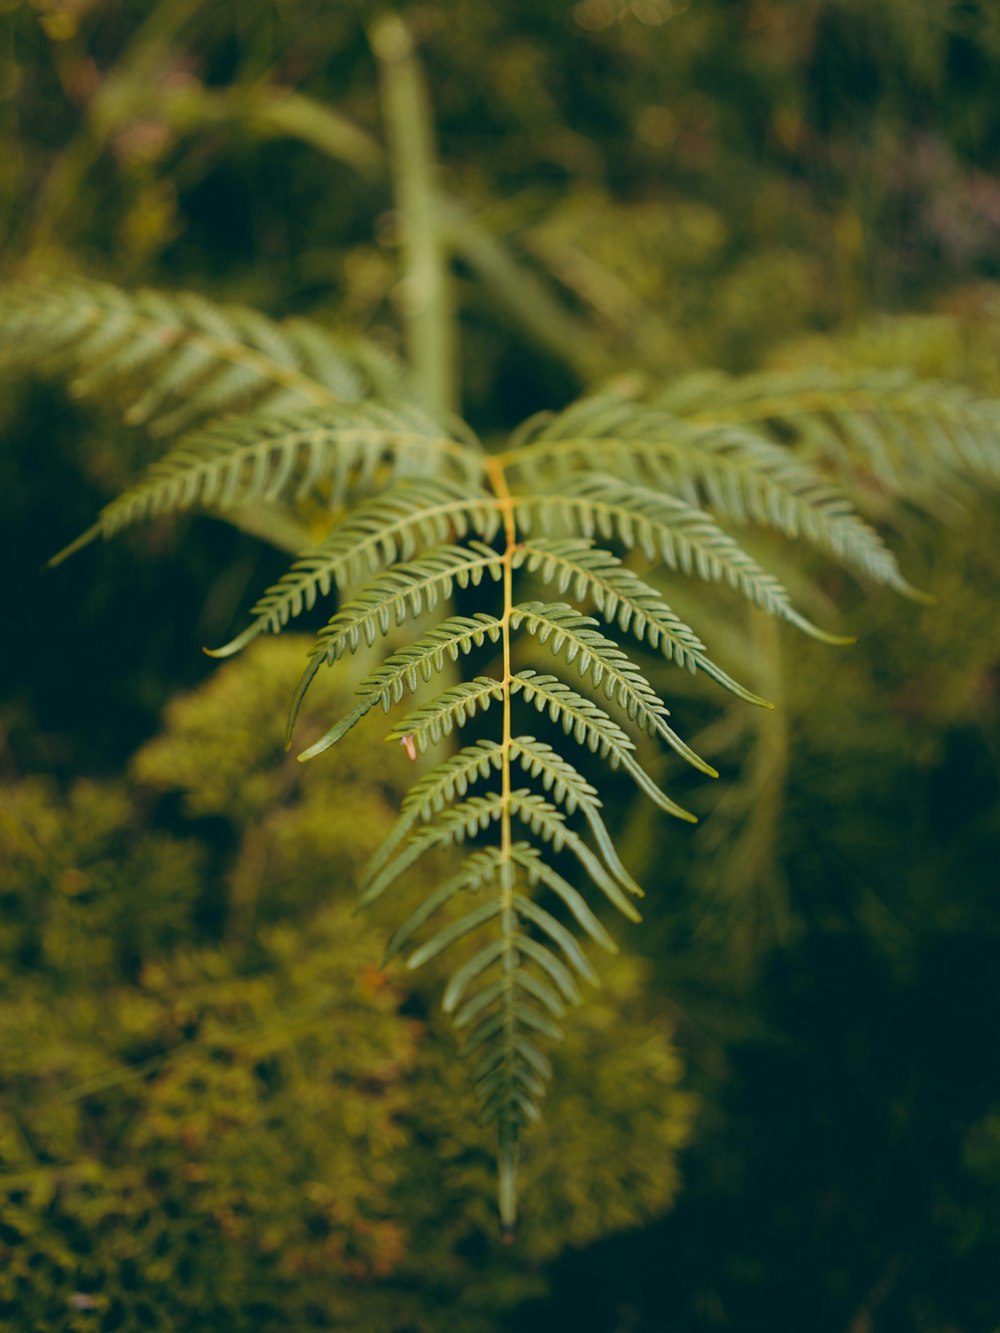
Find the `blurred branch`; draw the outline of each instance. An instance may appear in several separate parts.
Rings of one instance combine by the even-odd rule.
[[[531,339],[576,370],[585,381],[595,376],[604,364],[595,331],[567,310],[531,271],[517,261],[489,229],[479,223],[458,199],[439,189],[435,191],[438,244],[460,256]],[[377,141],[349,120],[305,95],[263,88],[245,101],[245,112],[253,125],[266,132],[300,138],[326,155],[349,164],[364,175],[378,178],[388,169],[383,152]]]
[[[402,310],[412,366],[429,408],[437,414],[448,414],[457,408],[455,316],[450,277],[448,248],[445,242],[434,180],[435,174],[430,109],[425,83],[406,28],[399,18],[389,15],[377,21],[370,30],[371,45],[379,61],[383,105],[394,194],[401,219],[402,283]]]
[[[460,203],[445,196],[441,201],[446,236],[452,248],[477,274],[494,297],[538,345],[554,353],[587,380],[595,377],[605,360],[593,330],[571,314],[546,289],[536,276],[516,261],[491,232],[465,211]]]
[[[375,138],[346,118],[312,98],[293,92],[268,88],[252,93],[245,99],[247,116],[252,126],[263,132],[279,136],[288,136],[302,140],[327,156],[351,166],[364,176],[377,178],[385,171],[385,160],[381,146]]]

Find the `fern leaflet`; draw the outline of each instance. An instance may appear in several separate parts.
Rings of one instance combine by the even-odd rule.
[[[858,516],[847,497],[819,473],[763,434],[742,426],[700,425],[660,410],[609,398],[595,398],[576,405],[543,426],[532,440],[500,455],[505,466],[530,478],[561,477],[588,468],[596,456],[614,464],[625,480],[681,495],[695,506],[704,498],[716,511],[740,524],[753,523],[777,529],[790,538],[803,538],[873,579],[909,596],[915,592],[901,574],[893,555],[876,531]]]
[[[588,539],[597,534],[605,541],[618,540],[628,549],[638,548],[650,563],[663,562],[672,570],[696,575],[706,582],[725,582],[754,604],[792,624],[813,637],[836,645],[852,641],[820,630],[795,611],[782,584],[747,553],[705,513],[675,496],[601,474],[585,473],[567,479],[559,493],[515,497],[518,520],[525,532],[533,532],[541,522],[544,531],[557,526],[561,518]]]
[[[319,596],[328,596],[334,584],[342,587],[386,567],[411,560],[420,544],[441,543],[472,530],[488,541],[496,534],[500,521],[494,501],[484,492],[438,479],[410,481],[363,502],[340,521],[319,546],[300,555],[287,573],[263,594],[250,613],[255,617],[250,626],[228,644],[214,651],[215,656],[228,656],[240,650],[264,631],[276,632],[293,619],[314,606]]]
[[[337,723],[318,741],[301,755],[301,759],[313,758],[340,740],[378,702],[386,713],[393,703],[399,702],[406,690],[416,691],[421,681],[429,681],[434,673],[441,670],[446,659],[456,661],[461,654],[470,652],[473,646],[481,646],[487,637],[496,642],[503,627],[498,619],[485,613],[477,613],[474,617],[452,616],[415,643],[399,650],[387,659],[383,666],[370,673],[358,688],[362,700],[346,717]],[[316,662],[322,663],[325,655],[320,647],[302,679],[306,687],[316,671]],[[294,725],[294,711],[289,728]]]
[[[216,304],[194,293],[126,292],[107,283],[78,279],[22,281],[7,288],[0,299],[0,320],[6,361],[16,366],[33,366],[68,375],[72,390],[80,396],[124,392],[127,422],[146,425],[155,436],[174,433],[208,417],[236,411],[286,411],[311,405],[355,403],[368,396],[397,397],[403,388],[402,375],[385,354],[355,338],[341,340],[321,326],[300,318],[276,322],[247,307]]]
[[[240,417],[183,439],[150,468],[142,480],[104,508],[96,525],[52,561],[56,563],[96,536],[108,538],[126,526],[178,509],[199,507],[226,510],[258,501],[275,505],[291,492],[298,503],[321,491],[330,507],[340,507],[349,492],[370,490],[383,463],[391,480],[422,474],[432,476],[441,469],[449,452],[462,448],[421,415],[367,404],[355,408],[315,409],[289,416]]]
[[[868,460],[878,475],[896,489],[905,490],[915,462],[934,470],[946,469],[977,476],[994,486],[1000,481],[1000,465],[995,444],[1000,425],[1000,405],[977,398],[969,389],[936,381],[919,380],[907,370],[851,373],[816,370],[790,375],[768,373],[736,379],[714,377],[708,394],[686,394],[680,410],[690,419],[704,424],[758,424],[770,432],[787,428],[834,457],[842,448]]]
[[[623,631],[631,630],[640,641],[646,639],[654,649],[659,648],[665,657],[693,673],[699,668],[729,691],[748,702],[768,707],[768,703],[735,681],[706,655],[704,643],[664,603],[660,594],[623,566],[617,558],[585,541],[560,541],[539,539],[522,545],[515,555],[515,562],[525,564],[530,572],[539,571],[545,579],[556,583],[560,593],[565,594],[571,587],[576,601],[591,597],[608,622],[616,620]]]
[[[687,746],[665,721],[669,712],[640,670],[615,643],[594,629],[598,622],[592,617],[582,616],[566,603],[544,604],[536,602],[515,606],[510,613],[514,629],[522,624],[556,655],[564,651],[569,664],[575,661],[581,674],[589,677],[595,687],[602,687],[608,698],[616,702],[640,727],[665,740],[691,765],[710,776],[718,777],[716,770]]]

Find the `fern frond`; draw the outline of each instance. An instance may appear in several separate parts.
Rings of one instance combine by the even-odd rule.
[[[254,620],[246,630],[211,655],[223,657],[239,651],[263,631],[277,632],[291,620],[314,606],[318,597],[329,595],[334,584],[342,587],[389,566],[412,559],[419,544],[443,543],[453,536],[464,537],[471,531],[487,541],[494,537],[501,523],[495,499],[481,489],[438,478],[407,482],[361,503],[336,525],[320,545],[302,554],[283,577],[266,591],[251,610]]]
[[[395,857],[387,861],[380,858],[369,866],[361,885],[359,900],[359,906],[368,906],[377,899],[408,869],[429,850],[453,845],[464,841],[500,818],[504,807],[503,794],[494,792],[483,796],[474,796],[455,806],[438,811],[433,822],[425,825],[412,834],[408,843]]]
[[[480,949],[458,968],[449,980],[442,999],[442,1007],[445,1012],[451,1012],[462,1000],[468,989],[507,951],[508,945],[506,939],[494,939]]]
[[[370,674],[359,688],[359,692],[371,691],[386,711],[403,697],[405,690],[416,691],[421,680],[429,681],[434,673],[442,670],[446,657],[453,661],[476,646],[481,646],[487,637],[496,644],[500,631],[500,623],[497,617],[478,611],[473,617],[453,616],[431,630],[415,643],[405,646],[390,656],[382,666]]]
[[[551,1066],[536,1044],[540,1036],[557,1042],[563,1034],[557,1022],[569,1004],[579,1003],[582,998],[573,972],[596,984],[597,976],[571,930],[522,892],[512,892],[507,907],[503,894],[443,926],[411,954],[407,965],[416,968],[502,916],[506,923],[500,936],[480,945],[453,973],[444,993],[443,1008],[454,1015],[455,1028],[467,1031],[465,1054],[482,1052],[472,1072],[484,1122],[498,1124],[501,1212],[505,1227],[511,1225],[516,1204],[516,1146],[520,1129],[539,1118],[538,1102],[551,1075]],[[471,885],[475,887],[503,876],[504,865],[520,870],[527,885],[543,885],[559,897],[583,932],[605,949],[614,950],[615,945],[576,889],[543,862],[538,850],[523,842],[514,842],[505,853],[496,851],[486,860],[466,862],[461,871],[427,899],[398,931],[405,944],[438,909]],[[552,807],[525,792],[511,793],[514,803],[525,803],[520,813],[538,826]],[[390,944],[395,953],[402,945],[395,936]]]
[[[450,810],[436,810],[434,822],[417,832],[404,850],[365,879],[361,901],[366,905],[376,900],[428,850],[458,841],[485,827],[501,815],[505,799],[497,792],[485,797],[473,798]],[[510,811],[558,851],[565,849],[574,854],[593,882],[623,914],[633,921],[640,918],[619,885],[619,880],[633,895],[642,893],[617,861],[613,873],[607,872],[578,836],[566,825],[564,816],[551,803],[523,788],[509,794]],[[612,941],[577,891],[542,860],[537,850],[518,842],[513,860],[528,872],[529,882],[542,882],[562,899],[588,933],[605,948],[614,949]],[[443,904],[469,884],[469,877],[474,874],[476,886],[504,860],[489,858],[470,861],[420,906],[401,930],[407,941],[413,932]],[[496,915],[496,910],[482,909],[441,930],[410,959],[409,966],[418,966],[467,932]],[[565,929],[556,923],[546,927],[565,950]],[[487,772],[494,762],[496,751],[483,754]],[[575,965],[581,966],[575,943],[569,951]],[[537,909],[533,905],[527,912],[537,922]],[[394,937],[393,950],[399,947],[399,940]]]
[[[571,814],[579,807],[585,811],[598,809],[601,804],[597,791],[575,768],[548,744],[529,735],[513,737],[511,744],[512,757],[518,760],[529,774],[540,779],[545,789],[552,792],[555,800]]]
[[[348,491],[370,489],[377,472],[385,465],[391,481],[422,474],[431,476],[443,470],[450,456],[463,457],[469,450],[443,434],[435,424],[414,409],[389,409],[372,403],[349,407],[312,409],[288,416],[257,415],[235,418],[213,428],[187,436],[149,468],[141,480],[105,507],[86,537],[110,537],[123,528],[173,510],[199,507],[223,511],[256,502],[275,504],[291,493],[297,502],[322,490],[330,507],[341,506]],[[78,539],[69,550],[77,550],[84,539]]]
[[[481,740],[438,764],[413,785],[404,801],[400,815],[369,867],[369,874],[379,872],[418,818],[429,821],[457,796],[465,796],[471,784],[501,769],[505,748],[495,741]],[[598,812],[601,803],[594,788],[566,760],[545,743],[529,735],[513,738],[510,748],[511,758],[518,760],[531,776],[538,777],[568,813],[581,809],[612,875],[635,895],[642,893],[620,861],[609,833]],[[522,790],[523,801],[511,798],[510,812],[524,818],[560,850],[567,843],[589,867],[593,858],[570,828],[564,828],[564,816],[550,804]],[[634,915],[629,904],[618,895],[616,902],[628,915]]]
[[[420,753],[450,734],[478,712],[487,709],[492,701],[501,699],[503,694],[502,682],[491,677],[477,677],[469,682],[462,682],[450,687],[434,699],[410,712],[389,733],[388,740],[412,739]]]
[[[390,656],[381,666],[367,676],[357,689],[360,701],[348,715],[337,723],[318,741],[298,757],[303,761],[313,758],[339,741],[378,702],[386,712],[401,699],[406,691],[416,691],[421,681],[428,682],[434,673],[442,671],[446,657],[452,661],[482,645],[486,639],[496,643],[501,633],[501,620],[485,613],[476,613],[474,617],[454,616],[431,630],[415,643],[406,646]],[[299,703],[324,656],[317,652],[305,673],[296,696]],[[294,714],[289,727],[294,725]]]
[[[899,489],[907,489],[907,479],[917,462],[934,469],[970,474],[992,485],[1000,484],[1000,453],[995,445],[1000,434],[1000,402],[981,398],[963,386],[932,380],[920,380],[907,370],[846,372],[815,370],[790,375],[771,372],[739,378],[717,377],[705,394],[688,394],[682,411],[691,420],[705,424],[759,424],[767,430],[788,429],[807,442],[816,441],[829,452],[831,443],[867,458],[876,474]]]
[[[639,921],[639,914],[621,891],[619,884],[636,897],[644,896],[641,889],[615,858],[615,864],[609,874],[583,841],[567,824],[565,817],[552,803],[523,787],[510,793],[510,813],[525,822],[533,832],[552,844],[556,851],[567,850],[573,853],[593,882],[629,920]]]
[[[503,905],[499,898],[478,906],[463,916],[443,927],[413,953],[407,960],[407,966],[412,969],[418,968],[438,955],[469,933],[496,918],[503,911]]]
[[[514,557],[514,562],[554,583],[562,595],[571,590],[577,602],[590,598],[609,622],[617,621],[623,631],[632,631],[640,642],[644,640],[693,674],[698,668],[736,696],[760,706],[769,707],[767,702],[738,683],[708,657],[704,645],[694,632],[665,604],[659,592],[641,580],[616,557],[586,540],[536,540],[522,543]]]
[[[19,366],[36,366],[72,376],[71,389],[80,396],[119,390],[127,394],[126,421],[147,424],[155,435],[169,434],[217,414],[248,410],[285,411],[303,406],[354,403],[371,394],[391,394],[393,382],[384,357],[368,356],[355,339],[344,343],[323,327],[302,319],[274,321],[249,308],[212,303],[200,295],[143,290],[127,292],[105,283],[76,278],[27,282],[8,286],[0,300],[0,345],[4,362]]]
[[[598,985],[598,976],[570,930],[538,904],[518,893],[514,900],[515,907],[522,916],[536,926],[556,944],[574,970],[584,979]]]
[[[512,693],[519,693],[540,712],[545,712],[581,745],[607,759],[612,768],[622,767],[641,790],[663,810],[689,822],[696,822],[695,817],[674,802],[662,791],[634,757],[634,742],[603,709],[554,676],[541,675],[529,668],[515,674],[511,682]]]
[[[379,576],[356,597],[342,607],[317,636],[314,652],[331,665],[348,651],[356,651],[363,639],[371,647],[380,633],[385,635],[394,626],[433,610],[441,600],[449,599],[456,585],[461,588],[478,587],[486,573],[496,581],[502,577],[502,559],[494,550],[482,543],[471,542],[469,547],[439,546],[413,562],[397,564]]]
[[[571,764],[548,745],[531,736],[518,736],[511,741],[511,756],[518,760],[530,775],[539,778],[547,791],[551,791],[556,802],[571,814],[579,807],[597,843],[606,864],[618,881],[637,896],[642,896],[641,891],[620,860],[609,832],[598,812],[601,804],[596,791]]]
[[[717,775],[670,727],[668,707],[614,636],[630,634],[686,671],[703,672],[744,701],[764,703],[714,663],[698,633],[675,614],[663,596],[606,547],[635,549],[672,572],[730,586],[751,603],[821,639],[838,642],[795,611],[785,587],[720,526],[721,521],[759,525],[812,544],[858,572],[914,596],[884,542],[826,475],[838,466],[850,482],[858,460],[903,491],[914,468],[923,478],[959,472],[994,483],[1000,476],[1000,408],[957,389],[886,376],[703,378],[675,385],[655,404],[596,397],[527,424],[502,452],[488,454],[459,422],[443,426],[400,401],[398,380],[371,344],[349,345],[304,320],[277,322],[243,308],[147,291],[128,294],[95,282],[21,286],[0,297],[0,353],[9,361],[70,372],[77,393],[123,392],[131,422],[149,421],[158,435],[197,424],[71,548],[161,513],[195,507],[272,515],[288,501],[354,506],[253,605],[250,625],[216,654],[226,656],[353,584],[317,638],[293,698],[288,731],[319,670],[449,601],[457,589],[497,586],[497,614],[451,615],[378,661],[357,687],[350,708],[299,758],[310,759],[334,745],[377,705],[386,712],[474,650],[497,644],[497,674],[449,685],[411,708],[389,733],[414,757],[500,703],[499,739],[473,739],[418,776],[361,884],[361,905],[380,899],[425,856],[463,846],[460,862],[391,932],[385,958],[404,954],[411,969],[445,955],[456,959],[441,1002],[465,1036],[483,1121],[497,1124],[501,1223],[514,1226],[518,1133],[534,1119],[551,1070],[539,1042],[560,1039],[559,1019],[581,997],[579,980],[598,981],[585,947],[616,948],[586,895],[588,882],[628,920],[642,892],[616,852],[595,786],[554,745],[513,728],[515,711],[528,704],[674,816],[694,819],[663,792],[638,760],[636,742],[608,711],[554,675],[515,669],[519,630],[563,659],[631,721],[705,774]],[[528,574],[582,605],[514,599],[514,580]],[[540,791],[513,785],[519,768]],[[607,620],[607,635],[587,612],[592,605]]]
[[[427,820],[457,796],[464,796],[470,784],[479,778],[485,778],[499,768],[503,749],[501,743],[488,740],[480,740],[450,756],[421,777],[411,786],[402,804],[402,815],[407,816],[412,814]]]
[[[471,784],[501,769],[504,753],[503,746],[494,741],[482,740],[464,748],[432,769],[415,783],[404,800],[401,813],[369,866],[368,876],[376,877],[419,818],[430,820],[457,796],[465,796]],[[633,893],[640,892],[619,859],[610,835],[598,812],[601,803],[593,786],[582,777],[577,770],[547,744],[531,736],[518,736],[511,741],[511,758],[518,760],[529,774],[540,779],[544,786],[569,813],[579,808],[584,815],[607,865],[613,875]],[[558,849],[569,839],[575,847],[583,846],[570,830],[561,828],[563,818],[557,810],[545,827]],[[630,905],[618,897],[620,909],[632,915]],[[519,813],[515,801],[511,806],[512,813]]]
[[[817,628],[794,609],[783,585],[737,544],[708,514],[677,497],[597,472],[567,478],[559,493],[519,496],[515,500],[518,523],[526,533],[550,531],[562,521],[589,540],[596,534],[606,541],[618,540],[628,549],[638,548],[650,563],[663,562],[672,570],[730,586],[754,604],[792,624],[810,636],[835,645],[852,641]]]
[[[804,539],[877,582],[884,583],[909,596],[915,592],[900,573],[894,556],[876,531],[856,513],[848,498],[822,475],[763,434],[741,426],[699,424],[660,410],[612,398],[595,398],[577,404],[544,425],[530,441],[500,455],[504,466],[533,478],[559,477],[590,468],[595,456],[616,467],[626,480],[679,494],[696,505],[702,497],[719,513],[740,524],[753,523],[779,530],[788,537]]]
[[[566,603],[546,604],[536,602],[517,605],[511,610],[511,623],[515,629],[522,625],[556,655],[563,653],[570,664],[575,661],[581,674],[589,677],[595,687],[602,688],[607,697],[618,704],[637,725],[664,740],[691,765],[710,776],[718,777],[716,770],[687,746],[666,722],[669,711],[639,669],[616,644],[595,629],[598,623],[593,617],[582,616]]]
[[[429,895],[391,935],[385,949],[383,966],[405,948],[419,929],[442,907],[462,892],[476,892],[495,877],[502,860],[499,848],[486,848],[476,851],[467,857],[458,873],[447,880]]]
[[[502,746],[495,742],[483,740],[463,749],[436,766],[416,782],[408,792],[399,815],[367,867],[365,884],[381,871],[419,819],[429,820],[457,795],[465,796],[470,785],[478,779],[484,779],[502,765]],[[489,681],[490,685],[499,691],[499,682]]]
[[[618,952],[617,946],[577,889],[561,876],[544,861],[538,849],[526,843],[515,843],[512,849],[512,860],[522,869],[529,884],[541,883],[555,894],[564,904],[587,935],[608,953]]]

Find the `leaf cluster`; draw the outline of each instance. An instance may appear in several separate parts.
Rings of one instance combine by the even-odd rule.
[[[196,506],[223,516],[251,503],[280,513],[318,498],[329,507],[328,531],[256,602],[250,626],[217,653],[231,655],[264,631],[278,631],[337,590],[337,606],[317,637],[292,702],[288,739],[317,679],[355,654],[363,664],[351,704],[299,756],[308,761],[339,745],[370,712],[408,705],[390,733],[413,758],[498,706],[499,738],[478,735],[420,775],[360,884],[361,904],[396,901],[429,856],[443,868],[421,903],[397,926],[388,947],[413,969],[448,957],[443,1006],[463,1035],[484,1122],[497,1126],[501,1224],[514,1229],[520,1137],[537,1120],[552,1067],[545,1047],[562,1039],[564,1015],[596,977],[585,946],[615,947],[599,911],[611,908],[635,922],[642,891],[620,858],[585,753],[623,769],[662,810],[685,821],[694,817],[653,777],[642,746],[656,741],[695,772],[714,778],[717,770],[682,737],[643,656],[704,676],[746,705],[766,701],[735,679],[670,602],[669,583],[702,614],[685,585],[722,585],[739,599],[820,639],[844,640],[807,620],[751,534],[780,537],[799,562],[809,548],[860,578],[918,599],[883,535],[853,502],[849,483],[862,472],[878,483],[889,505],[906,492],[907,467],[992,485],[1000,474],[997,406],[963,389],[904,376],[824,374],[682,379],[644,402],[610,391],[526,422],[502,448],[486,450],[461,423],[441,423],[398,401],[339,402],[314,363],[249,316],[178,298],[115,295],[77,283],[11,299],[6,337],[20,353],[54,345],[86,385],[124,383],[134,366],[122,351],[158,310],[179,311],[198,332],[146,356],[147,396],[188,384],[188,420],[217,412],[230,372],[216,368],[218,338],[238,348],[256,376],[252,408],[185,433],[137,484],[109,504],[80,543],[171,510]],[[524,704],[554,723],[548,736],[520,730]],[[188,381],[183,368],[207,346],[215,360]],[[568,740],[584,747],[584,768],[578,769]],[[74,337],[76,306],[89,333]],[[456,681],[467,660],[481,668]]]

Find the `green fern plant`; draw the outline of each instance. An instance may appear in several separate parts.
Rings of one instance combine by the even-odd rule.
[[[436,419],[407,398],[406,379],[374,347],[340,340],[304,320],[279,323],[198,297],[128,292],[79,280],[14,287],[0,301],[0,333],[13,363],[68,372],[76,392],[118,395],[129,419],[181,437],[54,562],[88,542],[172,511],[197,509],[236,519],[252,506],[326,531],[253,606],[250,624],[214,655],[230,656],[262,633],[277,633],[315,604],[332,605],[292,700],[287,737],[315,676],[361,648],[376,654],[349,710],[299,756],[309,761],[332,748],[371,712],[405,708],[388,733],[413,759],[456,738],[459,744],[416,777],[395,825],[359,886],[362,906],[391,897],[415,863],[432,850],[458,849],[450,873],[394,928],[386,952],[414,969],[442,955],[454,960],[442,999],[463,1037],[483,1120],[496,1125],[501,1228],[511,1237],[516,1219],[518,1144],[538,1110],[551,1070],[545,1047],[560,1038],[563,1017],[597,976],[587,950],[617,948],[596,903],[636,922],[642,891],[622,862],[587,771],[596,764],[624,772],[663,813],[688,822],[693,818],[653,777],[642,753],[643,735],[704,776],[717,772],[686,743],[636,655],[643,651],[710,680],[748,705],[770,706],[729,674],[670,605],[669,584],[683,578],[728,587],[743,600],[821,640],[847,642],[804,617],[777,576],[728,529],[770,528],[797,548],[808,545],[866,580],[917,598],[888,546],[838,482],[865,473],[900,494],[914,470],[995,483],[1000,475],[1000,408],[958,389],[897,376],[701,377],[680,381],[646,403],[608,392],[530,421],[497,449],[486,448],[462,423]],[[384,638],[400,626],[412,628],[409,642],[380,654]],[[453,663],[473,666],[456,680]]]

